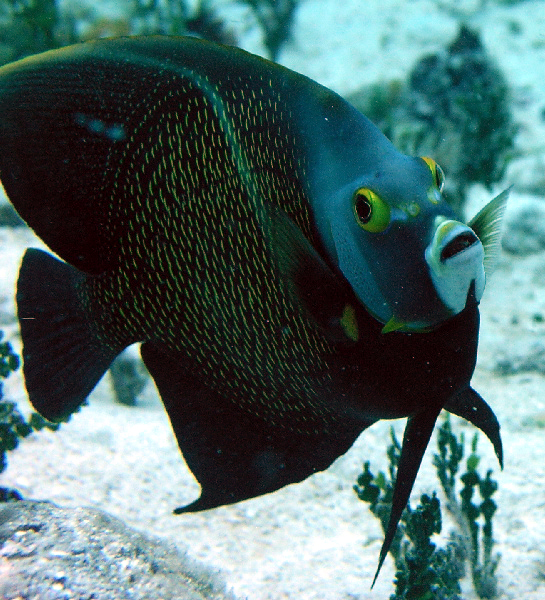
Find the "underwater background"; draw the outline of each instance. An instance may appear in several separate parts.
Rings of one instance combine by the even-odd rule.
[[[545,436],[545,58],[545,3],[541,1],[363,1],[308,0],[276,2],[41,2],[0,2],[0,62],[92,37],[145,33],[202,33],[271,58],[335,90],[364,111],[404,152],[433,155],[446,170],[448,197],[468,219],[499,191],[513,185],[507,211],[502,257],[481,301],[481,343],[473,384],[494,409],[502,426],[505,467],[500,473],[492,447],[484,437],[478,444],[482,470],[493,469],[498,486],[494,519],[494,551],[501,554],[497,570],[497,598],[545,598]],[[94,506],[117,516],[135,528],[165,538],[218,572],[238,597],[258,600],[290,598],[317,599],[387,598],[393,591],[394,567],[389,557],[373,590],[369,590],[383,537],[379,522],[351,490],[365,460],[376,470],[387,470],[386,448],[390,441],[390,422],[379,422],[364,433],[346,455],[325,472],[261,498],[199,514],[172,516],[172,509],[197,497],[198,486],[185,466],[151,379],[147,379],[133,407],[117,403],[110,375],[99,384],[85,407],[56,432],[45,430],[29,436],[8,457],[8,466],[0,475],[0,486],[15,488],[26,498],[50,500],[62,506]],[[17,222],[4,199],[0,214],[0,327],[17,352],[21,351],[15,315],[14,287],[20,260],[26,246],[45,247],[30,231]],[[413,490],[412,501],[439,488],[432,463],[433,439]],[[3,394],[26,414],[30,412],[19,370],[5,381]],[[453,429],[471,439],[475,428],[452,417]],[[477,598],[468,577],[463,582],[462,598]],[[453,525],[445,514],[442,537],[446,540]],[[393,422],[399,438],[405,423]]]

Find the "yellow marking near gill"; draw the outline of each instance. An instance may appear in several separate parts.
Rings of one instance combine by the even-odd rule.
[[[342,316],[340,320],[341,325],[346,336],[353,341],[357,341],[359,337],[359,332],[357,320],[354,307],[348,303],[344,308]]]

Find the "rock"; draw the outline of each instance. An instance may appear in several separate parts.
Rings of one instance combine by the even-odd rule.
[[[112,380],[113,388],[116,400],[122,404],[129,406],[135,406],[137,403],[137,398],[144,388],[149,379],[148,373],[135,346],[133,345],[125,350],[114,360],[109,369]]]
[[[510,207],[506,216],[505,228],[505,232],[502,239],[502,247],[508,252],[515,255],[524,256],[541,252],[545,249],[545,204],[541,198],[529,196],[520,196],[514,204]]]
[[[509,355],[505,354],[497,359],[494,372],[500,375],[511,375],[523,373],[538,373],[545,376],[545,345],[539,342],[533,344],[524,352],[515,353],[512,349]]]
[[[50,503],[30,501],[18,501],[0,505],[0,598],[7,600],[30,598],[37,600],[85,600],[98,599],[119,600],[234,600],[216,574],[179,552],[173,545],[149,537],[129,528],[120,520],[100,510],[85,508],[62,508]]]

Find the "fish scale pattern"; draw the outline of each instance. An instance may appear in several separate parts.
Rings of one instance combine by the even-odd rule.
[[[299,305],[277,268],[270,237],[269,203],[284,210],[309,240],[313,241],[308,201],[298,181],[304,180],[304,163],[295,154],[296,142],[288,124],[290,114],[270,81],[222,81],[213,86],[187,79],[162,82],[129,117],[130,132],[122,151],[111,157],[112,170],[110,214],[119,213],[110,222],[116,224],[121,250],[118,270],[86,281],[88,302],[93,305],[103,340],[120,345],[135,341],[159,341],[220,394],[274,424],[305,432],[336,420],[334,411],[324,403],[330,380],[322,357],[333,350]]]

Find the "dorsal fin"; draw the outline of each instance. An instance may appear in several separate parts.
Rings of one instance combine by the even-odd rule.
[[[9,198],[21,216],[58,255],[81,270],[95,274],[104,271],[108,264],[107,250],[115,242],[106,226],[106,208],[103,194],[104,176],[109,168],[109,156],[113,146],[126,136],[127,110],[122,101],[124,82],[118,78],[115,64],[99,66],[96,61],[83,61],[77,50],[68,49],[50,52],[36,57],[31,57],[0,69],[0,178]]]

